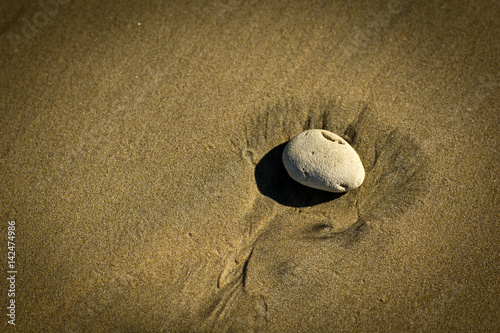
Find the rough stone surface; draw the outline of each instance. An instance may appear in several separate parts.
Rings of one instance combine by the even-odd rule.
[[[359,187],[363,182],[365,176],[365,172],[360,157],[356,152],[343,138],[329,131],[318,129],[307,130],[295,136],[286,146],[283,152],[282,158],[285,168],[292,179],[306,186],[326,191],[339,193],[348,191]]]

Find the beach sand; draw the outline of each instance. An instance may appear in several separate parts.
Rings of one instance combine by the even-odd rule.
[[[4,0],[0,9],[0,179],[2,276],[8,276],[8,260],[15,262],[15,295],[8,296],[11,285],[4,280],[0,287],[1,330],[11,332],[500,332],[500,214],[499,181],[500,165],[500,3],[493,1],[432,1],[263,1],[251,0],[179,1],[58,1],[25,2]],[[358,152],[367,173],[361,188],[342,195],[309,189],[289,179],[280,160],[284,144],[297,133],[310,128],[324,128],[344,137]],[[15,221],[15,258],[7,259],[8,221]],[[15,326],[8,322],[8,304],[15,299]]]

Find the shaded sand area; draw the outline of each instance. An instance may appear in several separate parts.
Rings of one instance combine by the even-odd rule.
[[[499,182],[500,106],[500,3],[493,1],[385,1],[115,1],[115,5],[97,1],[26,2],[10,0],[2,2],[0,20],[0,185],[2,276],[7,276],[8,221],[15,221],[16,297],[7,297],[9,283],[1,282],[1,330],[9,332],[458,332],[494,332],[500,330]],[[343,136],[359,153],[367,173],[361,188],[340,196],[309,189],[289,179],[279,159],[284,145],[294,134],[309,128],[323,128]],[[8,324],[7,305],[15,298],[15,326]]]

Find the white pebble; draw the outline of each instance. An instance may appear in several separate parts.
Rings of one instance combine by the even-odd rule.
[[[292,179],[306,186],[326,191],[339,193],[348,191],[359,187],[364,182],[365,172],[360,157],[352,147],[343,139],[339,136],[329,131],[317,129],[307,130],[297,135],[289,141],[283,152],[282,158],[285,168]]]

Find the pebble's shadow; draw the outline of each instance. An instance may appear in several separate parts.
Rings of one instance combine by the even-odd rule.
[[[341,197],[345,193],[333,193],[319,190],[307,187],[293,180],[288,174],[282,162],[282,154],[287,142],[285,142],[271,149],[257,164],[255,168],[255,178],[259,191],[264,195],[274,200],[282,205],[294,207],[305,207],[312,206],[333,200]]]

